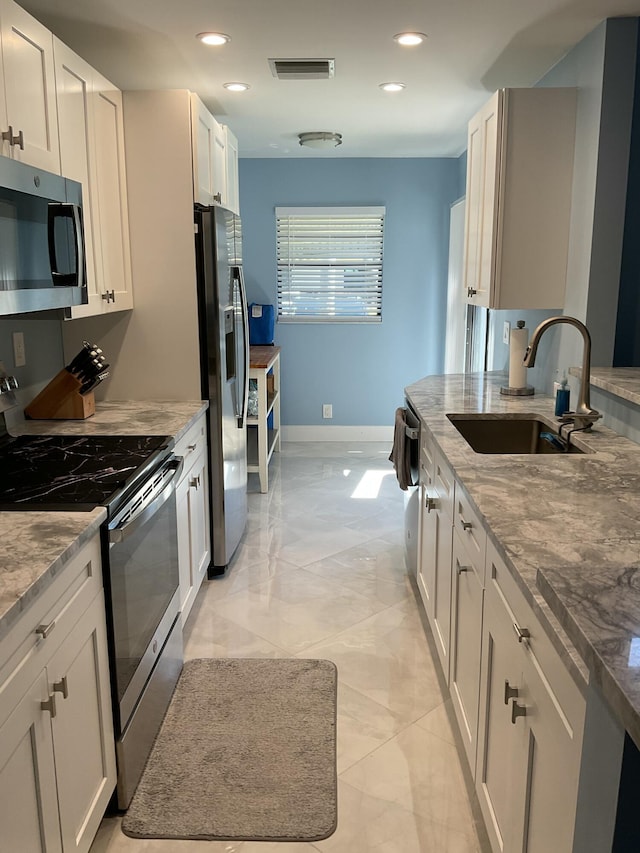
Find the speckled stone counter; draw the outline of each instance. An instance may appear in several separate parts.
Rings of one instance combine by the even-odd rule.
[[[553,420],[553,400],[546,396],[506,397],[499,394],[503,375],[482,374],[467,376],[428,377],[406,388],[407,396],[447,458],[458,479],[485,520],[492,539],[580,687],[589,678],[597,684],[635,742],[640,746],[640,670],[629,665],[629,639],[640,635],[640,585],[627,584],[626,596],[620,591],[633,568],[640,565],[640,446],[600,425],[575,440],[589,453],[538,455],[492,455],[475,453],[446,417],[447,413],[479,412],[540,414]],[[620,619],[614,589],[625,601],[625,620]]]
[[[590,372],[591,386],[598,388],[640,406],[640,368],[634,367],[621,367],[619,368],[592,368]],[[570,368],[569,374],[581,378],[581,368]]]
[[[106,511],[100,508],[89,512],[0,512],[0,640],[25,608],[51,582],[62,567],[98,529],[101,523],[106,517]],[[95,415],[83,421],[51,420],[21,421],[11,427],[11,433],[39,435],[53,434],[172,435],[178,441],[209,405],[202,401],[172,402],[100,402]]]

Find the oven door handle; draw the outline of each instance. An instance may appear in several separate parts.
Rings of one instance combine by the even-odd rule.
[[[183,457],[174,457],[166,467],[174,469],[162,491],[142,511],[129,522],[109,530],[108,538],[110,544],[116,544],[124,541],[144,525],[166,502],[176,490],[177,481],[182,473],[184,462]]]

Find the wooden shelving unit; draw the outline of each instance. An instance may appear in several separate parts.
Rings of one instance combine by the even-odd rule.
[[[256,379],[258,395],[258,412],[257,417],[247,417],[247,469],[249,473],[255,473],[259,475],[261,493],[268,492],[268,465],[273,453],[280,450],[280,346],[250,346],[250,360],[249,379]],[[272,427],[268,426],[268,419],[272,414]]]

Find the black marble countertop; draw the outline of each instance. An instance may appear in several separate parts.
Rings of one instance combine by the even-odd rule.
[[[483,516],[492,539],[578,685],[584,687],[588,681],[596,684],[636,744],[640,747],[640,553],[640,446],[597,423],[592,432],[579,435],[585,454],[521,455],[476,454],[446,417],[447,413],[479,412],[523,414],[534,413],[553,419],[554,402],[549,396],[509,397],[499,394],[505,377],[493,374],[430,376],[406,388],[407,396],[434,437],[479,513]]]

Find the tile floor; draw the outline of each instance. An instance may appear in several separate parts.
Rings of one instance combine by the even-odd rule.
[[[424,630],[415,589],[404,568],[402,537],[403,498],[388,460],[389,444],[288,443],[272,458],[268,494],[258,494],[257,477],[251,474],[247,531],[226,577],[203,584],[185,629],[185,657],[315,657],[334,660],[339,672],[338,707],[339,824],[334,836],[316,843],[217,842],[137,840],[122,835],[118,817],[105,817],[90,853],[256,853],[278,849],[292,853],[376,853],[486,853],[489,849],[477,818],[477,807],[470,801],[440,680]]]

